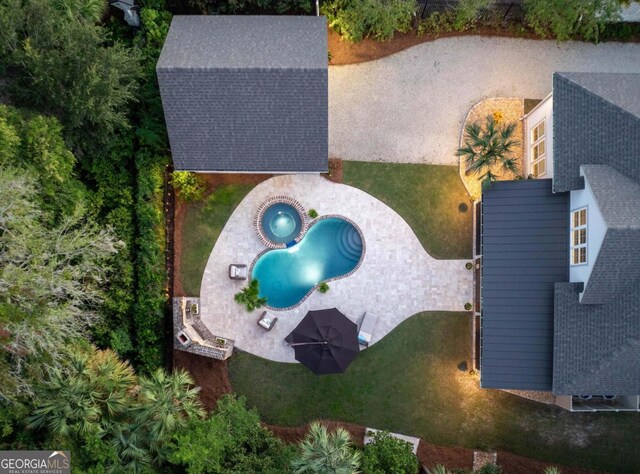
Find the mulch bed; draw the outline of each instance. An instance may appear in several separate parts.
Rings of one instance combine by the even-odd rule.
[[[532,31],[527,30],[517,33],[513,30],[508,28],[500,28],[481,27],[463,32],[443,32],[438,35],[430,35],[418,36],[416,28],[406,33],[395,33],[393,39],[383,42],[368,38],[358,43],[352,43],[346,40],[342,40],[340,35],[330,28],[328,30],[328,48],[331,54],[330,65],[341,65],[354,64],[379,59],[385,57],[422,43],[432,41],[441,38],[469,36],[516,38],[535,40],[546,40],[550,38],[543,38]],[[625,42],[640,42],[640,37],[632,37]]]
[[[342,40],[341,36],[329,27],[328,32],[328,48],[331,54],[330,65],[341,65],[354,64],[382,58],[393,54],[416,45],[442,38],[452,37],[469,36],[501,37],[531,39],[543,39],[534,33],[528,33],[516,34],[506,29],[490,28],[479,28],[474,30],[462,32],[444,32],[438,35],[430,35],[418,36],[416,29],[412,30],[406,33],[395,33],[393,39],[386,41],[378,41],[370,38],[366,38],[358,43]]]
[[[268,428],[277,436],[286,443],[290,444],[299,442],[305,438],[308,432],[309,424],[295,427],[284,427],[272,425],[264,425]],[[349,432],[355,445],[362,448],[365,434],[365,427],[353,424],[326,420],[317,420],[322,424],[328,428],[329,432],[334,432],[336,428],[341,427]]]
[[[216,408],[217,401],[222,395],[232,392],[232,388],[228,378],[227,361],[221,361],[179,350],[174,350],[173,355],[174,368],[181,368],[188,371],[195,380],[195,384],[201,388],[200,393],[200,399],[207,411],[210,411]]]
[[[174,218],[174,249],[173,247],[174,260],[173,296],[197,296],[195,295],[186,295],[181,284],[182,279],[181,274],[182,234],[181,229],[183,228],[186,211],[189,205],[176,198]],[[209,174],[200,174],[204,182],[206,190],[205,197],[210,195],[220,186],[232,184],[247,184],[256,185],[272,177],[274,175],[266,174],[240,174],[213,173]]]
[[[329,173],[323,173],[322,176],[330,181],[337,183],[342,183],[343,179],[343,163],[341,159],[337,158],[329,158]]]

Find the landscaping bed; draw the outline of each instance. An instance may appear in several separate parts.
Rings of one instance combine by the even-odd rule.
[[[366,38],[357,44],[342,39],[340,35],[330,28],[328,30],[328,47],[331,59],[329,64],[333,66],[354,64],[379,59],[404,50],[413,46],[441,38],[472,36],[516,38],[535,40],[549,40],[549,38],[543,38],[528,29],[522,29],[499,27],[478,27],[471,30],[463,31],[444,31],[438,34],[427,34],[420,36],[415,28],[406,33],[396,32],[393,38],[387,41],[378,41],[370,38]],[[636,30],[635,35],[624,41],[631,42],[640,42],[640,27],[631,27]],[[610,39],[605,33],[601,40],[617,41],[613,32]]]

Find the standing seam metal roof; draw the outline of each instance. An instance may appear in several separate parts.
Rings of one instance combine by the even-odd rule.
[[[551,179],[497,182],[483,194],[482,241],[482,272],[481,387],[488,388],[535,390],[550,390],[552,382],[554,282],[568,280],[568,221],[569,201],[567,193],[552,193]]]

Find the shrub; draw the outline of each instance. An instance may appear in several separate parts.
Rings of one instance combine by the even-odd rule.
[[[201,200],[204,196],[205,189],[202,177],[195,173],[184,171],[175,171],[172,175],[172,182],[178,198],[183,201],[188,202],[197,201]]]
[[[525,0],[526,16],[526,21],[539,35],[555,37],[559,41],[564,41],[575,38],[581,38],[585,40],[597,42],[600,38],[600,34],[605,28],[608,23],[620,20],[620,11],[623,5],[629,4],[624,0]]]
[[[463,31],[475,25],[481,9],[486,8],[490,5],[491,0],[460,0],[455,10],[455,19],[453,24],[454,30]]]
[[[503,472],[501,467],[496,464],[491,463],[487,463],[489,464],[486,464],[481,468],[476,471],[476,474],[502,474]]]
[[[396,31],[405,32],[411,28],[411,22],[416,10],[416,3],[411,0],[330,0],[321,6],[322,14],[326,15],[330,26],[344,38],[353,42],[358,42],[367,37],[371,37],[377,40],[386,40],[391,39]]]
[[[318,217],[318,212],[314,209],[310,209],[308,212],[308,216],[313,219],[317,217]]]
[[[413,454],[411,444],[405,441],[392,437],[389,432],[381,432],[374,433],[373,441],[364,447],[363,460],[362,467],[364,472],[368,474],[383,474],[387,473],[402,474],[417,474],[419,467],[418,458]]]
[[[259,281],[253,278],[247,287],[245,287],[239,292],[234,295],[234,299],[237,303],[246,307],[247,311],[250,312],[261,307],[267,303],[267,299],[259,296]]]
[[[318,291],[323,294],[328,292],[330,288],[328,284],[325,282],[321,282],[318,287]]]
[[[428,34],[436,37],[443,33],[449,32],[454,30],[455,17],[456,15],[454,11],[447,11],[443,12],[435,12],[420,21],[418,28],[418,36],[423,36]]]

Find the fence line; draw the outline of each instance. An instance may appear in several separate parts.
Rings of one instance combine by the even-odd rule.
[[[494,15],[505,21],[518,21],[523,19],[525,14],[522,0],[516,0],[508,1],[496,0],[485,10],[484,14]],[[434,13],[440,13],[453,10],[459,5],[459,0],[417,0],[418,7],[417,10],[417,16],[422,19],[427,17]]]

